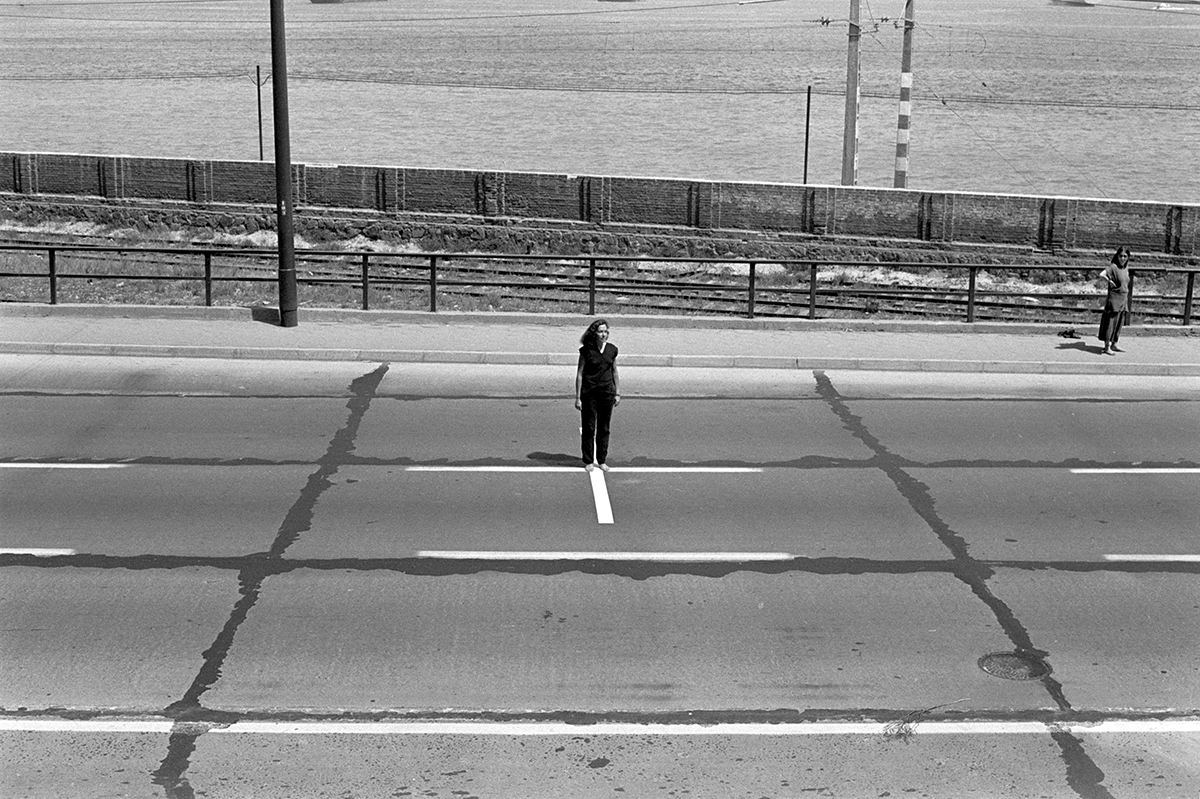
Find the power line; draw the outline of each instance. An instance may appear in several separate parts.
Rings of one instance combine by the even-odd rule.
[[[84,0],[80,1],[72,0],[66,0],[62,2],[0,2],[0,8],[8,7],[21,8],[81,6],[140,5],[176,5],[226,3],[239,2],[241,0]]]
[[[793,88],[689,88],[573,85],[569,84],[497,83],[462,81],[421,80],[401,78],[336,76],[292,71],[292,78],[300,81],[482,90],[601,94],[748,96],[797,96],[806,94],[808,86]],[[1150,103],[1112,100],[1098,101],[1077,101],[973,95],[954,95],[914,92],[913,101],[933,99],[943,103],[1044,107],[1149,110],[1188,112],[1200,112],[1200,104],[1172,103]],[[0,75],[0,81],[29,82],[165,81],[246,78],[247,72],[186,73],[154,75],[118,75],[112,76],[78,75],[70,76]],[[860,94],[866,98],[896,101],[899,93],[863,90]],[[842,97],[844,90],[813,87],[813,94]]]
[[[1102,45],[1106,47],[1123,46],[1145,47],[1145,44],[1118,38],[1099,38],[1042,33],[1033,31],[990,29],[991,34],[1009,39],[1028,39],[1046,41],[1066,41],[1076,43],[1086,43]],[[953,32],[961,32],[972,33],[982,36],[981,30],[990,30],[970,27],[932,23],[925,23],[924,28],[936,28]],[[1154,43],[1155,48],[1200,49],[1200,44],[1178,43],[1164,42],[1159,40]]]
[[[381,22],[423,23],[428,22],[451,22],[593,16],[698,9],[747,5],[768,2],[789,2],[793,0],[758,0],[752,3],[745,0],[723,0],[719,2],[612,8],[583,11],[560,11],[442,16],[379,17],[368,19],[343,19],[297,20],[288,25],[308,23],[325,25],[345,23],[358,24],[375,24]],[[239,2],[241,0],[98,0],[91,2],[80,0],[63,0],[59,2],[0,2],[0,7],[27,8],[48,8],[70,6],[142,5],[179,5],[188,3]]]

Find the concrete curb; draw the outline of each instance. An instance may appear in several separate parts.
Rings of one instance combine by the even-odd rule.
[[[1052,335],[1072,327],[1089,331],[1095,322],[1089,319],[1086,323],[1051,323],[939,321],[872,319],[745,318],[741,317],[600,314],[624,327],[754,330],[969,333],[984,333],[1018,335]],[[0,303],[0,317],[123,318],[255,321],[265,324],[277,324],[277,309],[264,306],[178,306]],[[384,325],[391,324],[453,325],[457,324],[534,325],[571,328],[585,326],[591,315],[508,312],[406,311],[369,311],[329,308],[306,308],[299,311],[300,324],[349,322]],[[1200,337],[1200,326],[1131,324],[1126,329],[1140,336],[1167,336]]]
[[[1200,364],[1146,364],[1113,362],[1093,363],[1052,361],[992,361],[970,360],[749,356],[630,355],[623,358],[625,367],[660,368],[851,370],[969,373],[1158,376],[1200,376]],[[574,353],[499,352],[291,348],[268,347],[264,348],[238,347],[16,342],[0,342],[0,352],[11,354],[126,357],[199,358],[245,360],[369,361],[374,362],[503,365],[538,365],[572,367],[577,363]]]

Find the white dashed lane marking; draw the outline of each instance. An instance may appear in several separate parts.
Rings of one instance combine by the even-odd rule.
[[[75,469],[79,470],[88,469],[116,469],[127,468],[128,464],[118,463],[81,463],[77,464],[67,463],[9,462],[0,463],[0,468],[25,469]]]
[[[1137,467],[1115,467],[1113,468],[1075,468],[1068,470],[1073,474],[1144,474],[1148,475],[1167,474],[1200,474],[1200,468],[1182,467],[1167,467],[1159,468]]]
[[[793,560],[796,556],[785,552],[675,552],[597,551],[418,551],[417,558],[460,560],[593,560],[635,562],[734,563]]]
[[[6,548],[0,547],[0,555],[31,555],[40,557],[63,556],[74,555],[77,550],[62,548]]]
[[[1200,555],[1192,554],[1173,555],[1165,554],[1107,554],[1103,555],[1105,561],[1128,562],[1200,562]]]

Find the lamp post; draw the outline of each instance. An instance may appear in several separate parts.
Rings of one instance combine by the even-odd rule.
[[[294,235],[290,145],[288,117],[286,57],[283,0],[270,0],[272,58],[273,117],[277,215],[279,307],[280,327],[295,327],[298,323],[297,312],[298,304],[294,250]]]

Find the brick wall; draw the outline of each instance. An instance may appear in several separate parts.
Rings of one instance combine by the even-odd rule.
[[[297,212],[337,209],[378,213],[418,213],[591,223],[898,239],[966,244],[1017,245],[1043,249],[1111,249],[1122,243],[1138,251],[1190,256],[1200,255],[1200,206],[1077,198],[981,194],[834,186],[711,182],[641,178],[295,164],[293,174]],[[223,203],[275,207],[275,183],[272,163],[33,153],[0,153],[0,193],[181,202],[202,206]]]

